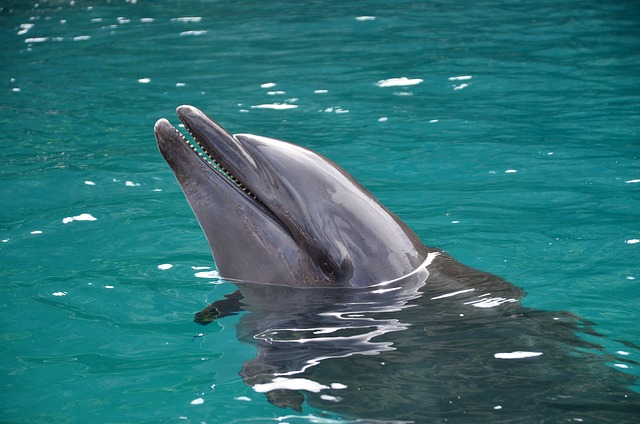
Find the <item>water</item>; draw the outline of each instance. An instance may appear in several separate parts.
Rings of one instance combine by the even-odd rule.
[[[548,310],[567,310],[593,322],[606,339],[600,341],[616,359],[608,365],[638,376],[640,333],[638,327],[640,235],[640,108],[640,18],[635,2],[520,1],[484,2],[313,2],[131,1],[4,2],[0,8],[0,121],[3,127],[0,224],[2,344],[1,418],[9,422],[303,422],[336,415],[306,405],[302,413],[277,408],[243,382],[237,372],[257,354],[254,346],[238,341],[235,315],[203,327],[191,322],[195,312],[236,288],[205,273],[215,271],[205,240],[171,172],[158,153],[151,127],[160,116],[175,120],[174,107],[184,103],[200,106],[231,131],[256,133],[303,144],[336,160],[415,230],[427,244],[441,247],[468,265],[498,274],[526,290],[525,306]],[[422,80],[388,88],[378,82],[403,77]]]

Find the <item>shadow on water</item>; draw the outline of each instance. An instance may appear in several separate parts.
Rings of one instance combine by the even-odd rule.
[[[640,415],[640,395],[629,388],[636,379],[604,364],[615,359],[595,341],[602,337],[593,330],[592,325],[569,313],[535,310],[521,306],[522,290],[493,275],[471,269],[440,252],[432,264],[403,279],[365,289],[302,289],[283,286],[237,282],[238,291],[211,304],[196,315],[196,321],[202,324],[245,310],[237,327],[238,339],[257,347],[256,358],[243,364],[240,374],[246,384],[265,394],[273,405],[301,411],[305,401],[314,407],[338,413],[351,420],[407,422],[553,422],[580,420],[586,422],[634,422]]]

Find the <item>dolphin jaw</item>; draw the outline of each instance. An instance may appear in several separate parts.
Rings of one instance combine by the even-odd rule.
[[[175,131],[190,148],[195,153],[213,170],[231,181],[246,194],[258,202],[262,203],[252,191],[244,184],[233,175],[230,171],[223,167],[217,159],[209,152],[192,132],[187,125],[183,125],[187,130],[197,145],[197,147],[178,130],[174,126],[173,128]]]
[[[184,128],[189,132],[196,144],[192,142],[166,119],[162,118],[157,121],[154,128],[159,144],[161,139],[166,140],[168,135],[164,127],[169,127],[181,140],[193,153],[197,157],[216,175],[221,178],[241,196],[257,205],[259,210],[265,215],[278,224],[293,240],[294,238],[290,228],[281,220],[279,216],[275,213],[262,201],[242,182],[236,177],[231,172],[221,165],[219,160],[212,154],[205,147],[192,132],[187,124],[183,123]],[[181,106],[177,109],[186,108],[191,106]],[[237,144],[237,141],[233,135],[231,136]],[[181,142],[177,140],[173,142]]]

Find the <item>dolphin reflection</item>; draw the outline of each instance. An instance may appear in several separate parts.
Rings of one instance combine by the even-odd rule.
[[[443,253],[433,260],[451,261],[446,268],[457,267],[456,276],[474,275],[475,288],[462,278],[465,288],[456,287],[449,276],[427,266],[403,279],[366,288],[305,288],[234,281],[239,290],[227,298],[214,302],[196,316],[196,321],[205,324],[226,315],[244,311],[237,326],[238,339],[257,348],[256,357],[243,364],[240,374],[247,385],[264,394],[272,404],[301,411],[305,401],[315,407],[333,411],[357,420],[371,420],[415,422],[481,422],[562,420],[575,418],[603,422],[630,422],[640,411],[639,395],[626,388],[636,380],[605,365],[604,361],[622,361],[607,353],[594,341],[601,338],[588,323],[566,312],[546,312],[523,307],[519,301],[522,291],[497,277],[468,268]]]

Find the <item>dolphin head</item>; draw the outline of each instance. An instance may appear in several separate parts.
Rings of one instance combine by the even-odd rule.
[[[195,141],[197,147],[180,134],[166,119],[158,119],[154,129],[160,151],[174,173],[209,243],[220,275],[228,279],[302,287],[366,287],[402,277],[419,267],[427,257],[428,251],[415,234],[397,217],[377,201],[374,196],[334,162],[308,149],[279,140],[247,134],[232,135],[198,109],[191,106],[177,107],[178,116]]]

